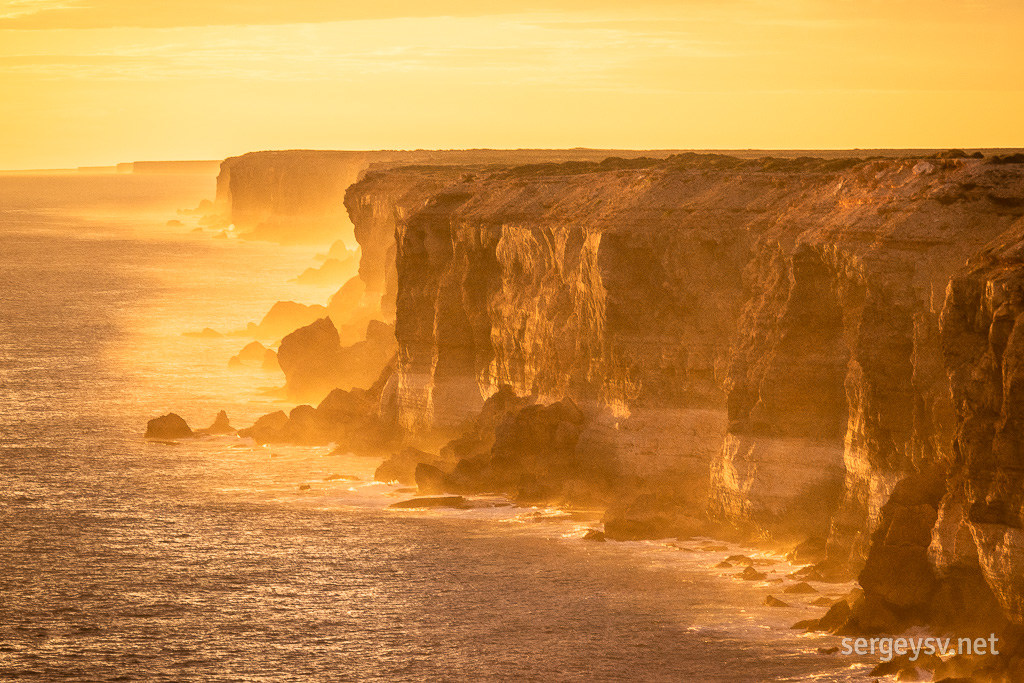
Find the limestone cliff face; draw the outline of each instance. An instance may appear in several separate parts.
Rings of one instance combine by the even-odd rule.
[[[412,167],[396,170],[388,174],[371,173],[348,190],[345,201],[348,212],[354,224],[354,235],[361,248],[359,276],[366,285],[367,295],[379,300],[381,312],[386,320],[394,321],[397,289],[396,250],[395,236],[396,226],[424,206],[434,193],[458,180],[468,172],[458,167]]]
[[[256,152],[224,160],[218,177],[215,207],[225,214],[244,237],[287,243],[328,243],[338,239],[351,239],[351,225],[343,202],[346,189],[369,164],[368,154],[359,152],[284,151],[280,152]]]
[[[214,209],[225,221],[233,224],[244,237],[283,243],[325,244],[340,239],[352,242],[352,226],[344,202],[345,192],[366,170],[415,165],[427,166],[450,165],[499,165],[504,166],[573,160],[601,160],[614,153],[604,150],[575,149],[567,150],[478,150],[424,150],[340,151],[294,150],[252,152],[225,160],[221,165]],[[640,152],[613,152],[628,157],[644,155],[663,158],[673,152],[661,150]],[[374,273],[376,268],[372,254],[367,262],[368,273]],[[367,286],[374,287],[372,274]]]
[[[741,529],[772,538],[828,537],[830,558],[856,569],[869,560],[867,583],[884,600],[884,568],[910,556],[936,583],[921,590],[929,595],[953,567],[980,571],[1008,614],[1019,623],[1024,615],[1024,540],[1019,537],[1024,499],[1017,420],[1024,404],[1017,388],[1024,330],[1015,324],[1024,302],[1020,248],[1024,205],[1024,166],[964,158],[748,161],[718,156],[681,155],[665,161],[616,161],[416,176],[415,169],[384,171],[350,189],[347,200],[365,256],[372,241],[378,253],[366,267],[378,290],[389,288],[388,233],[394,227],[396,333],[400,346],[396,396],[399,422],[412,432],[456,431],[503,383],[546,404],[569,396],[591,417],[576,448],[614,458],[622,478],[672,493]]]
[[[995,196],[1007,220],[1018,217],[1013,226],[970,260],[968,265],[948,286],[940,322],[940,341],[956,415],[952,452],[949,459],[948,488],[938,508],[938,521],[933,530],[928,551],[940,577],[978,566],[998,602],[1013,623],[1024,624],[1024,430],[1024,244],[1024,219],[1019,218],[1024,206],[1024,194],[1003,184]],[[1013,176],[1008,168],[1003,174]]]

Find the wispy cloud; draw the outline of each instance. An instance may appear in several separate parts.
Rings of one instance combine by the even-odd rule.
[[[82,9],[81,0],[0,0],[0,20],[9,19],[17,19],[30,17],[39,13],[56,10],[67,10]]]
[[[88,31],[57,44],[48,43],[46,52],[35,52],[40,46],[26,33],[0,46],[0,73],[46,79],[228,78],[290,81],[305,80],[345,81],[391,74],[418,74],[495,82],[559,82],[577,87],[611,84],[612,75],[637,63],[652,60],[708,59],[736,56],[730,46],[675,33],[653,34],[631,30],[593,32],[566,21],[560,29],[539,26],[534,15],[504,17],[369,21],[311,25],[257,26],[231,29],[148,29],[144,43],[133,30]]]

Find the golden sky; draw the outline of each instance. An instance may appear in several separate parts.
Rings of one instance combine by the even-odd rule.
[[[145,159],[219,158],[258,149],[299,148],[358,149],[500,147],[749,148],[1024,147],[1024,0],[537,0],[361,0],[0,0],[0,168],[69,167]]]

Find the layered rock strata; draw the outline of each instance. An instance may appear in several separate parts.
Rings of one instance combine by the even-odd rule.
[[[436,492],[498,491],[524,499],[608,504],[605,532],[614,539],[697,533],[709,526],[779,543],[814,538],[804,546],[828,551],[815,576],[857,574],[864,591],[826,620],[829,628],[881,632],[924,622],[1014,636],[1024,621],[1024,464],[1020,430],[1024,295],[1024,156],[980,159],[954,153],[925,157],[748,159],[696,154],[510,167],[486,158],[404,168],[397,159],[359,171],[363,178],[345,189],[344,202],[361,249],[360,286],[331,304],[340,310],[371,294],[386,320],[394,320],[398,355],[369,391],[333,392],[321,406],[267,417],[249,433],[265,440],[350,443],[364,432],[379,451],[401,438],[426,450],[403,450],[381,474]],[[335,426],[335,417],[359,428]]]
[[[611,155],[609,151],[583,149],[561,150],[482,150],[425,150],[341,151],[295,150],[253,152],[224,160],[221,164],[216,186],[216,198],[209,217],[211,225],[225,226],[231,223],[244,238],[278,242],[314,244],[329,243],[339,239],[352,242],[352,226],[344,205],[345,190],[367,169],[414,165],[487,164],[511,165],[568,160],[599,160]],[[672,151],[627,152],[615,152],[625,156],[668,156]]]
[[[569,398],[587,418],[571,449],[581,457],[612,463],[618,480],[698,515],[704,511],[739,530],[775,540],[827,537],[830,564],[864,572],[866,595],[908,619],[949,587],[979,576],[1012,623],[1024,619],[1021,458],[1016,414],[1024,405],[1014,386],[1021,350],[1019,273],[1024,231],[1024,165],[953,155],[927,158],[745,160],[715,155],[681,155],[665,160],[540,165],[510,169],[398,169],[368,173],[345,197],[367,262],[367,285],[394,294],[399,351],[394,404],[397,423],[413,434],[459,435],[501,385],[543,406]],[[888,584],[901,566],[912,568],[916,589],[895,593]],[[387,234],[394,227],[395,273],[390,279]]]

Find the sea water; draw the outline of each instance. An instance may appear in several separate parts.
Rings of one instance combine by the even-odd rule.
[[[183,216],[184,226],[168,226],[176,211],[213,195],[213,178],[198,176],[0,176],[0,678],[51,681],[686,681],[861,680],[873,662],[820,653],[839,639],[790,630],[788,625],[824,611],[807,603],[818,596],[782,595],[780,584],[742,581],[715,565],[731,553],[754,551],[703,540],[633,543],[582,541],[594,518],[485,500],[469,510],[389,510],[409,494],[372,480],[377,460],[331,453],[331,448],[259,447],[231,435],[174,444],[147,443],[142,437],[148,419],[174,410],[200,428],[225,409],[236,426],[246,426],[261,414],[290,407],[269,390],[284,383],[280,373],[228,367],[228,361],[249,339],[184,337],[206,326],[227,333],[259,319],[277,299],[324,304],[333,289],[289,282],[313,263],[314,249],[215,238],[216,231],[192,232],[196,219]],[[780,558],[759,554],[771,579],[794,570]],[[792,604],[788,609],[762,606],[769,592]],[[851,586],[818,584],[822,592],[838,598]]]

